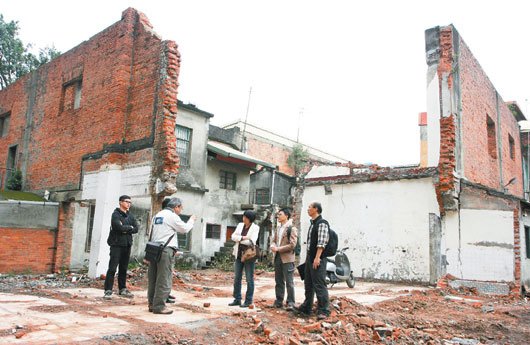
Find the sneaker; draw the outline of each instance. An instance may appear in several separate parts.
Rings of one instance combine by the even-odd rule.
[[[232,306],[239,306],[241,305],[241,301],[239,300],[235,300],[227,305]]]
[[[293,311],[295,308],[294,304],[290,303],[289,303],[286,308],[287,311]]]
[[[166,303],[175,303],[176,302],[175,299],[167,298],[166,301]]]
[[[103,298],[108,300],[112,299],[112,292],[113,294],[112,290],[106,290],[104,293],[104,294]]]
[[[134,296],[128,289],[124,288],[119,291],[119,295],[123,297],[129,298],[133,298]]]
[[[168,297],[168,299],[171,299],[176,300],[176,297],[171,295],[171,293]]]
[[[253,304],[251,303],[245,302],[239,306],[241,307],[239,308],[247,308],[251,305]]]

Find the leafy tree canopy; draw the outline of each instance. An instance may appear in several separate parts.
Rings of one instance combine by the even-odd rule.
[[[18,36],[19,27],[17,21],[6,22],[2,14],[0,14],[0,89],[3,89],[20,77],[36,69],[40,66],[48,62],[54,58],[60,55],[60,52],[53,47],[47,47],[39,50],[38,56],[30,52],[32,45],[30,44],[25,45]]]

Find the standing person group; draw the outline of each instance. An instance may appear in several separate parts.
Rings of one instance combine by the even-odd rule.
[[[329,224],[322,216],[322,205],[318,202],[312,202],[307,211],[311,221],[307,237],[307,252],[305,264],[304,279],[305,298],[303,303],[295,308],[294,276],[295,248],[299,235],[292,223],[290,210],[285,208],[277,212],[278,225],[272,236],[271,249],[274,258],[275,276],[275,300],[273,307],[282,308],[287,290],[286,310],[293,310],[302,315],[311,315],[315,293],[317,297],[317,319],[322,320],[329,316],[329,297],[325,279],[327,259],[322,254],[329,240]],[[181,198],[170,198],[163,201],[163,209],[154,216],[152,224],[151,240],[165,245],[160,260],[156,262],[149,262],[148,277],[148,311],[158,314],[172,314],[172,310],[166,307],[166,303],[175,302],[170,297],[174,259],[178,249],[177,233],[187,233],[193,228],[196,216],[192,215],[186,223],[179,218],[183,208]],[[122,195],[119,199],[119,207],[112,213],[111,228],[107,242],[110,247],[110,260],[104,286],[104,299],[111,299],[115,273],[118,266],[118,295],[125,297],[134,297],[126,287],[126,277],[132,242],[132,234],[138,233],[138,224],[129,211],[132,202],[130,196]],[[255,260],[241,261],[242,255],[249,246],[257,244],[260,227],[254,223],[257,213],[247,209],[243,215],[243,221],[238,224],[231,238],[235,242],[233,253],[235,260],[234,267],[233,300],[228,306],[248,307],[253,304]],[[247,286],[244,302],[242,302],[242,280],[244,270]]]

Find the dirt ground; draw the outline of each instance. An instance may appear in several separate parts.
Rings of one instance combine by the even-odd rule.
[[[322,321],[317,321],[315,316],[301,317],[282,309],[271,308],[274,299],[256,296],[253,310],[243,311],[226,306],[228,313],[217,315],[205,305],[201,307],[184,301],[179,301],[171,308],[183,310],[189,316],[212,313],[211,318],[201,319],[192,327],[161,323],[146,322],[134,317],[119,315],[121,319],[134,325],[133,331],[97,337],[74,344],[461,344],[465,345],[484,344],[530,344],[530,303],[520,297],[480,296],[470,289],[458,291],[449,289],[419,287],[417,291],[409,287],[396,293],[396,298],[369,305],[363,305],[343,296],[331,298],[331,317]],[[229,298],[233,273],[211,269],[207,270],[178,272],[175,276],[172,290],[176,293],[184,292],[203,299],[218,297]],[[34,311],[57,313],[67,311],[96,314],[109,320],[117,315],[86,306],[85,298],[44,286],[26,284],[13,288],[9,293],[41,296],[65,302],[59,305],[35,306]],[[146,269],[141,267],[131,271],[128,283],[132,292],[146,290]],[[0,337],[13,337],[13,343],[23,344],[24,336],[32,332],[31,326],[17,326],[0,330]],[[80,288],[102,288],[103,280],[80,279],[77,283]],[[139,303],[136,298],[132,300],[116,298],[106,303],[113,307],[124,306]],[[271,282],[272,272],[256,271],[256,280],[264,279]],[[385,291],[379,290],[370,292],[384,295]],[[69,344],[74,342],[51,342],[59,344]],[[66,276],[65,280],[72,280],[70,276]],[[225,285],[228,289],[218,289]],[[301,301],[303,295],[296,298]]]

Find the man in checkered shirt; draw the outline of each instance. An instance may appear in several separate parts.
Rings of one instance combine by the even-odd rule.
[[[307,244],[307,252],[305,266],[304,282],[305,292],[305,300],[296,310],[301,314],[310,315],[313,303],[315,293],[317,297],[317,319],[322,320],[328,317],[330,313],[329,308],[329,297],[325,279],[326,279],[326,269],[327,261],[326,257],[322,257],[322,253],[329,239],[329,223],[321,217],[322,209],[322,205],[318,202],[312,202],[308,208],[308,214],[311,219],[311,224],[308,231]]]

